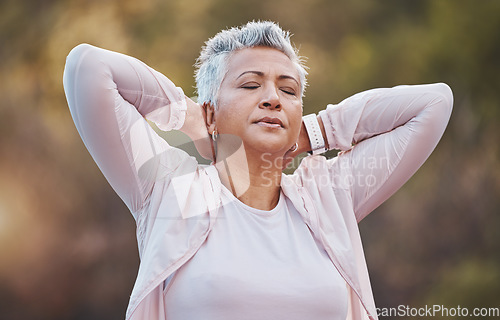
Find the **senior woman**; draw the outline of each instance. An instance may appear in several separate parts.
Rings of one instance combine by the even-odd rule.
[[[137,222],[137,237],[141,262],[127,312],[126,319],[317,319],[376,319],[377,315],[371,290],[357,223],[400,188],[429,156],[443,134],[451,113],[453,97],[450,88],[444,84],[405,86],[365,91],[326,108],[317,115],[302,116],[302,98],[306,84],[306,72],[289,39],[289,34],[272,22],[251,22],[244,26],[223,31],[207,42],[200,55],[196,78],[199,104],[192,101],[166,77],[134,58],[88,45],[79,45],[69,54],[64,75],[64,85],[72,117],[87,148],[109,182],[128,207]],[[145,119],[152,121],[162,130],[179,130],[191,137],[202,156],[214,160],[211,165],[199,165],[195,159],[158,136]],[[293,157],[306,151],[311,153],[291,176],[281,171]],[[317,155],[329,149],[341,150],[338,156],[330,159]]]

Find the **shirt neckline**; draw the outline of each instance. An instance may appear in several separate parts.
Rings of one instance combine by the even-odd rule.
[[[238,206],[248,212],[262,216],[272,216],[276,214],[280,211],[283,206],[284,200],[284,196],[282,190],[280,190],[279,199],[278,203],[277,204],[273,209],[269,210],[263,210],[255,208],[252,207],[244,203],[232,194],[232,193],[227,187],[222,184],[221,183],[222,188],[222,192],[227,196]]]

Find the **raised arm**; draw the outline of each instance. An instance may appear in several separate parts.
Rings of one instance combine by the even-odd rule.
[[[122,54],[83,44],[74,48],[68,56],[64,73],[64,87],[72,117],[86,147],[111,185],[133,213],[142,208],[156,180],[175,168],[185,155],[170,147],[162,138],[157,135],[144,118],[154,121],[161,130],[181,129],[185,121],[187,108],[186,99],[181,89],[176,87],[168,78],[136,59]],[[163,157],[167,153],[172,153],[168,158]]]
[[[453,99],[451,90],[445,83],[425,85],[404,86],[366,91],[353,96],[336,105],[329,105],[320,115],[330,149],[339,149],[344,151],[339,156],[342,163],[346,162],[350,170],[351,191],[354,209],[358,222],[392,195],[415,173],[433,151],[445,130],[451,114]]]

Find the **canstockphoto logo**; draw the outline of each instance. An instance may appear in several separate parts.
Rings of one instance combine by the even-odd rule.
[[[152,127],[141,118],[131,126],[129,137],[132,161],[137,174],[138,184],[162,185],[162,208],[158,211],[162,213],[158,218],[173,219],[207,218],[208,206],[213,209],[226,203],[219,203],[219,199],[215,199],[215,191],[211,193],[202,191],[211,188],[215,190],[216,186],[212,185],[208,178],[207,173],[200,169],[196,160],[183,150],[194,149],[195,142],[191,142],[172,146],[158,136]],[[351,188],[375,188],[384,179],[385,175],[380,174],[389,172],[393,166],[387,158],[370,156],[358,157],[353,161],[345,154],[341,160],[335,159],[328,163],[321,161],[311,161],[308,165],[309,169],[314,169],[314,166],[327,166],[313,171],[320,172],[331,171],[325,175],[309,177],[320,187],[330,187],[335,186]],[[218,164],[225,170],[226,178],[230,179],[237,173],[238,184],[231,184],[232,192],[237,198],[247,191],[250,185],[250,181],[247,158],[241,139],[235,135],[220,134],[214,147],[225,146],[217,150]],[[271,167],[279,165],[270,154],[262,154],[263,166],[261,174],[270,183],[278,183],[279,176],[272,175]],[[238,163],[238,170],[231,168],[231,163]],[[153,192],[160,192],[157,188],[153,188]],[[223,197],[226,201],[230,201],[228,197]]]
[[[471,308],[463,307],[459,305],[455,306],[447,306],[436,304],[432,305],[426,305],[422,307],[413,307],[406,305],[400,305],[396,307],[377,308],[377,315],[380,317],[406,317],[404,318],[413,317],[423,318],[438,317],[452,318],[475,317],[500,317],[500,308],[496,307],[481,307]]]

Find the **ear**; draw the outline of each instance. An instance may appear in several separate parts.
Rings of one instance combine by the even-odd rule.
[[[216,119],[215,108],[212,102],[204,102],[202,106],[205,114],[205,122],[207,129],[210,135],[215,129],[216,127]]]

